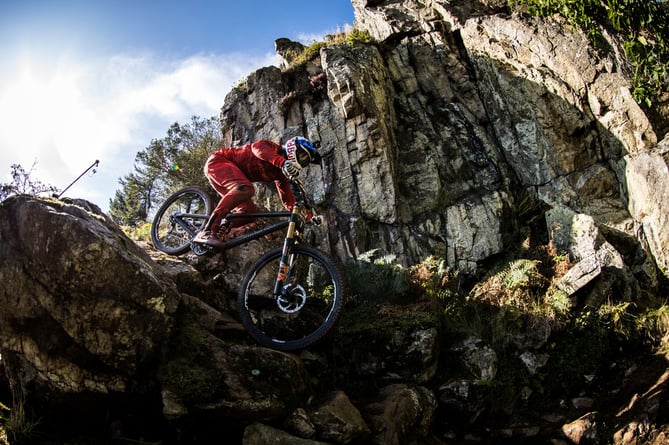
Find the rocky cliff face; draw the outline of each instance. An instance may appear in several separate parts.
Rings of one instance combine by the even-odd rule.
[[[665,272],[669,261],[666,209],[667,142],[659,143],[655,128],[667,129],[667,122],[651,123],[631,97],[615,41],[605,54],[592,48],[585,37],[556,18],[544,21],[509,16],[493,2],[386,2],[355,0],[357,26],[368,31],[379,43],[329,46],[312,63],[284,71],[269,67],[253,74],[227,97],[220,116],[229,145],[260,138],[280,139],[298,133],[323,142],[326,156],[322,172],[312,168],[313,184],[324,183],[317,195],[338,224],[331,227],[328,244],[344,258],[377,247],[408,265],[433,255],[446,257],[450,266],[472,274],[481,262],[504,251],[527,233],[527,221],[543,220],[550,234],[555,223],[545,216],[548,209],[592,216],[598,228],[615,243],[635,243],[648,255],[633,266],[651,271],[653,261]]]
[[[374,296],[373,320],[345,324],[336,336],[296,355],[258,348],[233,319],[233,297],[243,269],[276,240],[259,241],[212,259],[150,257],[91,204],[15,197],[0,204],[0,351],[14,402],[46,415],[44,428],[89,428],[113,440],[125,437],[205,443],[224,437],[242,443],[380,443],[535,443],[542,440],[558,443],[635,443],[666,438],[666,358],[659,354],[634,363],[626,355],[633,346],[589,331],[574,339],[557,339],[544,319],[523,320],[502,354],[478,338],[447,338],[435,302],[425,298],[402,308],[388,303],[386,295]],[[612,297],[634,302],[641,294],[656,294],[668,272],[669,244],[667,223],[669,140],[662,134],[668,122],[650,120],[633,101],[614,40],[604,52],[590,48],[585,37],[556,19],[530,20],[506,14],[503,1],[353,0],[358,27],[368,31],[377,42],[325,46],[316,58],[300,66],[258,69],[228,95],[220,113],[226,142],[232,145],[260,138],[281,139],[300,134],[323,143],[324,167],[309,167],[305,180],[329,222],[315,242],[341,260],[374,254],[393,256],[407,266],[434,257],[463,275],[474,276],[496,258],[522,244],[548,244],[570,256],[573,265],[556,286],[563,292],[594,304]],[[572,354],[572,343],[584,344],[598,367],[595,373]],[[564,395],[558,380],[571,371],[578,376]],[[351,301],[344,312],[353,313],[367,302]],[[605,361],[612,378],[598,373]],[[281,39],[277,51],[295,46]],[[558,399],[542,405],[542,393]],[[258,194],[269,208],[271,195]]]

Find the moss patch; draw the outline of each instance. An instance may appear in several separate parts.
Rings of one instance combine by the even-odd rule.
[[[168,355],[166,362],[159,372],[159,378],[164,388],[170,390],[184,402],[190,402],[195,401],[202,402],[214,400],[220,395],[219,384],[221,377],[213,364],[208,346],[210,334],[198,325],[196,309],[191,307],[181,306],[177,318],[177,324],[169,344]]]

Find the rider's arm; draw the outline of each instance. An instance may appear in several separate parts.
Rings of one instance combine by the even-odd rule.
[[[251,149],[254,156],[271,164],[280,169],[286,160],[287,159],[280,155],[281,147],[277,144],[271,141],[261,140],[251,144]],[[281,178],[274,181],[281,201],[286,209],[291,210],[295,203],[295,199],[290,187],[288,179],[280,172]]]
[[[281,201],[287,210],[292,210],[295,203],[295,199],[290,187],[290,185],[287,178],[283,177],[282,179],[275,180],[275,184]]]
[[[258,158],[270,163],[276,167],[281,168],[286,160],[286,158],[280,155],[281,149],[279,145],[271,141],[265,140],[261,140],[251,144],[252,153]]]

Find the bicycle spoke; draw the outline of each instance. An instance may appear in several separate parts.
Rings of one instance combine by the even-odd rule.
[[[209,213],[211,204],[205,191],[192,187],[181,190],[170,197],[157,212],[152,225],[152,240],[157,249],[173,255],[183,253],[189,249],[192,236],[204,226]]]
[[[339,278],[329,263],[325,263],[320,255],[315,255],[309,250],[300,250],[293,254],[281,295],[277,298],[272,295],[280,260],[280,251],[269,257],[259,265],[242,287],[240,307],[243,311],[242,322],[247,321],[250,333],[263,344],[279,349],[289,350],[300,348],[312,343],[321,337],[332,327],[341,307],[341,292]]]

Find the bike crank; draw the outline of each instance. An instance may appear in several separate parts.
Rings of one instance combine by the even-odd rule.
[[[208,254],[213,251],[212,247],[205,245],[191,242],[190,247],[193,253],[198,256],[203,256]]]

